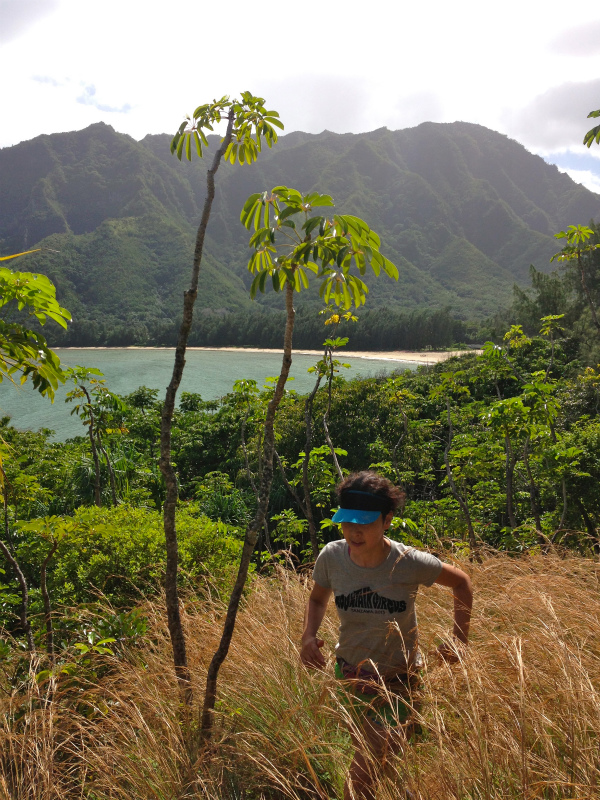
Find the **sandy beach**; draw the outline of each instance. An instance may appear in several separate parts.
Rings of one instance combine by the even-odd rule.
[[[402,361],[423,364],[435,364],[457,355],[461,355],[468,351],[361,351],[342,350],[339,355],[351,358],[358,358],[370,360],[389,361]],[[269,353],[274,354],[280,354],[284,351],[280,349],[246,347],[188,347],[187,349],[193,351]],[[122,348],[104,347],[95,347],[77,348],[73,347],[55,348],[57,350],[84,349],[91,350],[172,350],[176,348],[164,348],[131,346]],[[297,355],[304,355],[321,356],[324,350],[316,350],[294,349],[293,353]]]
[[[464,354],[465,351],[440,352],[428,351],[363,351],[341,350],[339,355],[351,358],[386,361],[403,361],[424,364],[436,364],[453,356]],[[242,348],[234,347],[211,348],[203,347],[193,347],[192,350],[214,350],[248,352],[282,353],[284,351],[277,349],[266,349],[247,347]],[[323,355],[323,350],[314,350],[294,349],[293,354],[317,356]]]

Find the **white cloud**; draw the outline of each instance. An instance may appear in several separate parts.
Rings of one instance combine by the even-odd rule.
[[[424,121],[444,121],[444,106],[442,97],[434,91],[423,91],[398,98],[391,109],[386,124],[393,129],[397,129],[416,126]]]
[[[506,115],[505,124],[508,133],[523,143],[537,148],[555,150],[581,144],[586,131],[592,126],[587,119],[587,114],[600,106],[600,78],[589,81],[577,83],[568,82],[551,88],[536,97],[525,107]]]
[[[578,26],[569,28],[558,35],[550,45],[553,50],[562,55],[581,57],[600,54],[600,19],[582,24]]]
[[[76,102],[80,104],[93,106],[102,112],[115,113],[128,113],[133,108],[128,102],[119,107],[113,106],[100,102],[96,96],[96,87],[92,84],[89,85],[84,85],[82,93],[76,97]]]
[[[251,90],[268,99],[268,105],[278,110],[285,124],[287,132],[297,130],[308,132],[319,132],[326,129],[342,133],[359,129],[364,130],[369,127],[371,87],[368,80],[359,76],[317,75],[291,76],[281,81],[258,80],[256,89]]]
[[[34,75],[31,79],[39,83],[46,84],[51,86],[56,87],[61,85],[61,83],[51,76],[43,75]]]
[[[0,0],[0,43],[6,43],[21,36],[45,17],[58,9],[60,0]]]
[[[45,133],[81,128],[100,119],[139,139],[147,133],[174,132],[185,114],[207,99],[248,89],[264,96],[269,106],[279,110],[287,130],[357,132],[387,126],[393,128],[413,126],[427,120],[450,122],[458,119],[482,124],[520,138],[534,149],[547,139],[554,150],[580,140],[586,128],[585,114],[599,103],[566,108],[562,114],[562,97],[551,98],[548,124],[537,117],[541,97],[564,84],[592,84],[588,76],[597,74],[597,59],[583,53],[575,59],[561,54],[568,45],[559,45],[565,19],[548,13],[547,0],[510,0],[482,11],[481,0],[431,0],[427,5],[372,0],[366,5],[359,0],[331,0],[283,5],[260,13],[249,9],[246,0],[230,0],[226,5],[182,0],[167,8],[163,0],[103,0],[102,4],[77,0],[0,0],[0,11],[9,23],[12,39],[0,50],[0,73],[11,78],[0,82],[0,106],[4,110],[0,147]],[[569,0],[570,19],[585,19],[590,16],[588,0]]]
[[[600,195],[600,173],[595,173],[589,170],[565,169],[558,167],[560,171],[567,174],[576,182],[583,185],[591,191]]]

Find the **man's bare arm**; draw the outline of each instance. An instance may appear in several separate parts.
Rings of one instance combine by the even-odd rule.
[[[320,649],[324,646],[324,641],[316,636],[324,617],[329,599],[332,594],[331,590],[314,583],[305,613],[304,628],[300,657],[304,665],[321,669],[326,663]]]
[[[466,646],[468,642],[473,596],[471,581],[468,575],[458,568],[448,564],[443,564],[442,570],[435,583],[452,589],[454,600],[454,622],[453,635],[456,640]],[[448,646],[442,646],[439,653],[446,659],[448,655]],[[447,660],[456,660],[455,656]]]

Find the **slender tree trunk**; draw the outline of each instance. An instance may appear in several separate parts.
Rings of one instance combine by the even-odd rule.
[[[11,552],[14,554],[14,547],[10,533],[9,520],[9,510],[7,494],[8,490],[5,472],[0,465],[3,482],[3,508],[4,532],[7,545]],[[16,512],[15,517],[16,519]]]
[[[216,700],[218,675],[220,668],[228,653],[235,626],[238,609],[246,581],[252,553],[267,512],[273,475],[273,464],[275,447],[274,422],[277,409],[282,398],[292,362],[292,337],[295,315],[293,304],[293,287],[289,280],[286,283],[286,323],[282,366],[272,399],[268,405],[264,426],[263,453],[258,505],[254,518],[247,528],[238,573],[230,599],[219,646],[212,659],[208,671],[201,723],[201,734],[204,740],[208,740],[211,736],[213,721],[213,712]]]
[[[245,432],[248,415],[248,411],[243,420],[241,428],[241,440],[244,457],[247,476],[257,503],[259,502],[259,493],[255,483],[253,475],[250,468],[249,460],[245,438]],[[267,519],[265,518],[263,528],[264,529],[265,545],[270,554],[273,552],[271,544],[269,528]]]
[[[21,625],[26,636],[28,652],[32,653],[36,652],[31,628],[28,617],[28,604],[29,600],[26,579],[16,559],[12,554],[4,542],[0,539],[0,549],[5,557],[12,567],[16,575],[21,591],[21,596],[22,600],[20,614]],[[4,485],[4,490],[3,497],[5,517],[5,532],[8,527],[8,513],[6,493],[6,485]]]
[[[568,510],[568,495],[567,490],[566,479],[564,475],[561,478],[561,490],[563,505],[560,522],[559,523],[559,529],[564,528],[566,518]],[[555,443],[557,442],[557,438],[554,426],[553,424],[550,424],[550,428],[553,441]]]
[[[308,520],[310,513],[310,518],[312,521],[312,508],[307,512],[305,504],[295,489],[290,483],[285,472],[285,469],[279,453],[275,449],[274,456],[277,462],[284,485],[296,503],[301,512]],[[318,553],[318,544],[311,538],[311,548],[314,552],[314,547],[316,543]],[[302,547],[305,543],[304,537],[302,541]],[[309,534],[310,532],[310,520],[309,522]],[[286,551],[291,553],[291,550]]]
[[[401,484],[398,456],[398,452],[401,446],[408,434],[408,418],[405,412],[401,409],[399,410],[403,420],[403,432],[394,446],[391,454],[392,460],[392,464],[396,473],[396,478],[398,483]]]
[[[167,389],[161,416],[161,430],[159,466],[166,484],[166,495],[163,510],[163,515],[166,546],[166,566],[165,585],[168,625],[172,645],[175,670],[184,704],[191,705],[192,699],[191,676],[188,668],[185,636],[181,621],[177,586],[178,564],[178,546],[175,521],[175,513],[178,494],[177,477],[171,459],[171,435],[176,396],[184,371],[186,347],[193,318],[193,310],[196,297],[205,236],[215,194],[215,176],[223,156],[231,140],[235,113],[231,110],[228,116],[227,130],[223,141],[216,152],[211,166],[207,173],[207,193],[196,239],[190,288],[184,293],[183,314],[175,355],[172,377]]]
[[[241,441],[247,478],[254,494],[258,501],[258,492],[250,466],[247,448],[245,435],[247,422],[249,414],[249,410],[247,410],[242,422],[241,429]]]
[[[330,364],[328,383],[328,405],[323,417],[323,423],[326,441],[330,449],[333,461],[339,480],[343,481],[343,474],[338,461],[334,446],[333,446],[328,427],[328,418],[331,410],[332,398],[332,387],[333,373],[332,354],[331,348],[329,348],[327,358]]]
[[[97,434],[98,446],[103,455],[106,462],[109,475],[109,479],[111,490],[112,501],[115,508],[118,504],[115,475],[113,467],[106,449],[102,444],[99,432]]]
[[[304,411],[306,435],[305,446],[305,453],[302,465],[302,484],[304,497],[305,515],[307,519],[313,559],[316,561],[319,551],[316,527],[313,514],[308,471],[310,458],[310,454],[312,447],[312,412],[315,398],[323,375],[319,371],[315,385],[312,391],[305,401],[305,411]]]
[[[596,309],[588,287],[585,275],[585,271],[582,258],[581,259],[581,254],[578,250],[577,257],[577,261],[580,274],[581,283],[586,296],[594,324],[598,332],[600,332],[600,322],[598,319]]]
[[[92,403],[90,395],[85,386],[81,386],[86,396],[89,408],[90,420],[88,428],[88,434],[90,441],[91,450],[94,463],[95,474],[94,493],[94,502],[97,507],[101,507],[100,480],[100,467],[98,455],[94,437],[95,433],[95,420],[92,408]]]
[[[514,511],[514,473],[516,465],[516,458],[513,453],[509,435],[505,432],[505,461],[506,483],[507,513],[510,527],[514,530],[517,526],[517,522]]]
[[[557,530],[563,530],[568,510],[568,497],[567,492],[566,479],[563,474],[561,481],[561,491],[563,503],[561,518]],[[557,437],[555,427],[553,423],[549,421],[549,426],[553,443],[557,444]],[[551,540],[554,541],[554,535]]]
[[[504,433],[505,455],[506,496],[507,504],[507,514],[510,527],[514,530],[518,525],[514,511],[514,475],[517,459],[513,451],[509,434],[505,428]],[[495,380],[495,386],[498,400],[502,400],[503,396],[497,380]]]
[[[269,553],[273,553],[273,550],[270,538],[270,533],[268,521],[265,515],[263,523],[263,530],[265,541],[265,546]]]
[[[274,456],[277,462],[283,482],[285,487],[297,504],[302,514],[306,515],[306,511],[304,503],[293,486],[290,484],[286,474],[284,466],[280,456],[276,449],[274,451]]]
[[[596,553],[600,553],[600,538],[598,535],[598,531],[592,520],[586,510],[581,498],[576,498],[576,503],[583,518],[589,536],[593,543],[593,548]],[[554,542],[555,535],[553,539]]]
[[[310,504],[310,494],[308,495],[309,501],[308,511],[306,505],[293,486],[289,482],[284,467],[283,463],[276,449],[274,454],[277,461],[284,484],[286,488],[295,501],[301,512],[307,519],[309,527],[309,536],[311,544],[311,549],[315,561],[318,555],[318,542],[316,536],[316,530],[312,508]],[[303,538],[302,544],[304,547],[305,541]],[[303,485],[303,492],[306,496]]]
[[[559,524],[559,529],[565,528],[564,527],[568,509],[568,498],[566,482],[564,475],[561,480],[561,490],[563,502],[563,507],[561,517]]]
[[[54,662],[54,653],[53,626],[51,612],[50,596],[47,587],[47,566],[57,549],[59,544],[57,540],[53,544],[51,549],[44,560],[41,567],[40,580],[41,591],[43,599],[46,631],[46,650],[52,663]]]
[[[0,549],[7,560],[11,565],[16,574],[21,590],[22,601],[20,615],[21,624],[26,636],[28,651],[31,653],[35,652],[35,647],[30,624],[28,618],[28,591],[26,581],[23,573],[18,563],[8,549],[3,541],[0,541]]]
[[[525,465],[529,483],[530,503],[532,514],[534,518],[539,545],[545,546],[547,543],[542,531],[541,520],[539,508],[539,490],[535,482],[531,468],[529,456],[529,449],[530,439],[528,436],[524,444],[524,448],[523,452]]]
[[[456,485],[450,464],[449,455],[453,438],[453,428],[450,409],[450,403],[448,399],[446,402],[447,408],[447,415],[449,431],[448,436],[448,441],[445,448],[444,455],[445,466],[449,484],[452,494],[459,504],[464,517],[467,524],[470,548],[473,557],[477,552],[477,541],[467,501],[461,495]]]

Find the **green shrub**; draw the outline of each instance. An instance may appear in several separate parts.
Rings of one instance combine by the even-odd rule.
[[[48,568],[48,585],[54,607],[93,603],[101,596],[118,608],[131,606],[141,598],[158,592],[163,581],[166,556],[162,516],[158,511],[122,505],[116,508],[79,508],[73,517],[76,526],[65,536]],[[177,520],[182,587],[200,586],[209,579],[212,590],[220,591],[226,588],[236,567],[242,543],[238,530],[200,515],[197,504],[189,503],[177,510]],[[17,556],[27,575],[31,589],[31,613],[42,611],[39,584],[40,565],[49,548],[49,544],[34,533],[23,531],[17,549]]]

